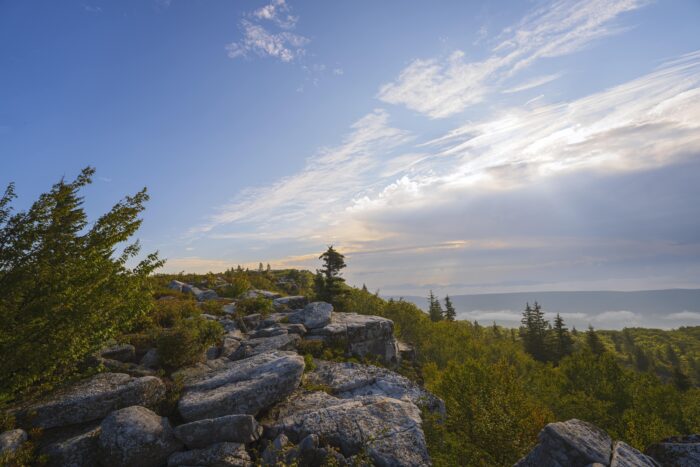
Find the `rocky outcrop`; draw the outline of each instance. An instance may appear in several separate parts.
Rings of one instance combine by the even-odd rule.
[[[304,309],[289,315],[288,320],[291,323],[302,324],[307,330],[311,330],[324,327],[331,322],[331,315],[333,311],[333,307],[331,304],[323,302],[314,302],[305,306]]]
[[[285,329],[281,334],[275,335],[270,337],[256,338],[246,340],[241,342],[241,344],[234,353],[229,355],[229,359],[236,360],[246,358],[266,352],[277,350],[294,350],[302,338],[296,334],[288,334]]]
[[[58,440],[51,442],[43,448],[41,452],[48,458],[48,467],[91,467],[99,465],[100,456],[99,445],[99,439],[101,432],[100,425],[95,425],[82,430],[77,433],[72,433],[63,439]]]
[[[685,467],[697,466],[700,465],[700,434],[695,434],[686,436],[676,436],[665,439],[658,443],[653,444],[646,449],[646,454],[650,455],[664,466]]]
[[[393,333],[393,321],[376,316],[362,315],[351,313],[332,313],[330,323],[320,328],[310,330],[306,335],[306,339],[320,340],[329,345],[344,348],[350,354],[362,357],[373,355],[379,357],[381,361],[387,364],[394,364],[398,362],[398,345]]]
[[[5,454],[14,453],[27,441],[28,437],[27,433],[21,429],[16,429],[12,430],[6,431],[0,434],[0,455]]]
[[[660,467],[660,464],[650,457],[643,454],[622,441],[618,441],[614,444],[610,463],[610,467]]]
[[[273,305],[275,309],[300,309],[305,307],[308,303],[307,297],[303,296],[289,296],[277,298],[273,300]]]
[[[292,442],[298,443],[310,435],[316,435],[332,446],[338,448],[345,458],[360,454],[366,454],[375,465],[412,466],[422,466],[431,464],[421,426],[420,410],[412,403],[381,396],[363,396],[352,399],[340,399],[323,392],[308,392],[297,395],[278,408],[276,416],[266,425],[266,433],[274,437],[284,433]]]
[[[185,420],[190,421],[219,417],[232,414],[249,414],[254,415],[285,398],[299,385],[304,367],[304,359],[294,352],[272,351],[227,364],[222,369],[209,373],[187,382],[182,396],[178,404],[179,411]]]
[[[206,448],[174,453],[169,458],[167,463],[168,467],[193,466],[208,466],[217,467],[240,466],[251,466],[250,457],[242,444],[223,442],[211,445]]]
[[[321,361],[315,361],[316,369],[306,376],[308,382],[314,385],[323,386],[335,396],[344,399],[349,399],[364,396],[378,395],[413,403],[432,412],[444,415],[445,409],[444,402],[410,380],[390,370],[379,367],[348,362],[344,363]]]
[[[127,362],[132,361],[135,357],[135,346],[128,344],[122,344],[120,345],[115,345],[102,350],[100,353],[100,357],[107,359],[116,360],[122,362]]]
[[[101,419],[114,410],[134,405],[152,406],[160,402],[165,397],[165,386],[159,378],[152,376],[134,378],[126,374],[118,373],[102,373],[68,388],[53,395],[49,399],[24,408],[18,412],[18,419],[28,425],[46,429],[71,425]]]
[[[156,467],[165,463],[169,456],[180,448],[181,444],[175,437],[168,419],[160,416],[145,407],[137,406],[132,406],[113,412],[101,422],[101,433],[99,437],[99,444],[101,456],[100,463],[106,467]]]
[[[575,419],[564,422],[549,423],[539,434],[538,439],[539,443],[531,453],[515,465],[519,467],[575,466],[585,466],[596,463],[608,466],[611,458],[612,439],[604,431],[589,423]]]
[[[262,425],[261,427],[252,415],[228,415],[222,417],[211,419],[205,419],[181,425],[175,428],[175,435],[180,440],[189,448],[203,448],[213,443],[224,442],[232,442],[246,444],[251,443],[258,440],[262,434]]]

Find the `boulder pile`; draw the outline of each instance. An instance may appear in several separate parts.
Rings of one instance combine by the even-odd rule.
[[[322,302],[309,303],[304,296],[283,297],[264,291],[252,291],[246,295],[271,299],[275,312],[267,316],[255,315],[236,318],[222,311],[221,316],[205,315],[205,319],[218,320],[226,332],[220,344],[207,350],[200,363],[170,375],[179,390],[165,390],[174,384],[155,375],[159,359],[155,348],[137,353],[131,345],[117,345],[104,349],[94,358],[113,372],[101,373],[13,411],[21,428],[0,434],[0,452],[11,452],[20,448],[27,439],[27,429],[42,428],[39,451],[47,457],[49,466],[125,466],[148,467],[152,466],[353,465],[422,466],[431,465],[422,428],[421,408],[444,415],[444,402],[390,369],[399,362],[398,344],[393,334],[393,322],[380,317],[334,312],[332,305]],[[304,344],[319,348],[332,347],[336,356],[365,357],[386,367],[339,361],[314,360],[304,349]],[[172,286],[196,294],[186,283]]]

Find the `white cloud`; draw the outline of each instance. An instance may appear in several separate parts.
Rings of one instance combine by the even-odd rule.
[[[272,2],[254,11],[252,15],[256,18],[263,20],[268,20],[273,22],[281,28],[290,29],[295,27],[299,17],[291,15],[291,10],[284,0],[273,0]]]
[[[304,46],[310,41],[303,36],[286,31],[277,33],[271,33],[261,26],[246,20],[242,20],[241,25],[244,35],[243,40],[226,45],[226,49],[230,58],[246,57],[253,53],[259,56],[264,57],[268,56],[279,59],[284,62],[290,62],[297,58],[305,53]]]
[[[507,94],[520,92],[538,87],[558,79],[563,75],[560,73],[553,74],[537,77],[523,83],[516,85],[513,87],[504,90],[501,92]]]
[[[606,311],[599,314],[593,317],[592,321],[596,323],[604,324],[617,323],[626,323],[626,325],[633,325],[639,322],[640,317],[636,314],[630,311],[624,310],[617,311]]]
[[[683,312],[673,313],[664,318],[671,320],[688,321],[700,321],[700,312],[682,311]]]
[[[306,54],[305,46],[311,41],[306,37],[290,32],[296,25],[298,17],[291,15],[289,6],[282,0],[273,0],[272,2],[248,15],[250,19],[243,19],[238,23],[243,34],[243,38],[226,46],[227,53],[230,58],[248,57],[253,54],[263,57],[269,57],[276,58],[284,62],[291,62]],[[261,23],[265,21],[271,21],[278,28],[282,29],[275,32],[269,30]]]
[[[243,193],[232,203],[222,208],[206,225],[199,227],[197,231],[208,231],[217,226],[236,222],[256,223],[261,230],[266,231],[265,225],[278,226],[271,231],[281,230],[277,227],[281,224],[289,227],[279,231],[284,235],[295,236],[300,228],[306,232],[315,227],[332,224],[338,211],[342,211],[349,203],[353,195],[366,189],[367,176],[375,171],[380,164],[382,157],[389,155],[391,150],[411,139],[407,132],[388,126],[389,115],[379,108],[363,117],[351,126],[352,131],[340,146],[321,149],[317,154],[310,158],[301,172],[282,179],[270,186],[251,189]]]
[[[462,51],[453,52],[446,60],[431,59],[427,60],[416,59],[403,70],[396,81],[381,86],[377,97],[387,103],[400,104],[434,118],[446,117],[461,112],[465,108],[483,101],[488,95],[499,89],[504,81],[543,58],[554,57],[572,53],[600,38],[621,31],[612,22],[622,13],[636,9],[648,2],[644,0],[594,0],[583,3],[570,0],[562,0],[546,6],[534,12],[514,27],[506,29],[501,35],[499,44],[494,47],[490,56],[480,61],[468,61]]]

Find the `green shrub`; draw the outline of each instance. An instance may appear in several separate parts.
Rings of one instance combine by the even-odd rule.
[[[242,274],[236,274],[231,280],[229,285],[224,287],[219,290],[219,295],[232,298],[236,298],[251,288],[251,285],[247,278]]]
[[[200,304],[200,309],[202,313],[214,315],[223,315],[223,303],[216,299],[212,299],[214,300],[209,300],[205,301]]]
[[[271,313],[273,309],[273,306],[271,300],[261,297],[252,297],[238,300],[236,307],[236,312],[243,316],[259,313],[265,316]]]
[[[149,255],[132,269],[127,267],[127,262],[139,253],[138,243],[122,247],[142,224],[139,216],[148,198],[145,189],[132,196],[128,196],[90,226],[78,192],[91,182],[94,169],[86,167],[74,182],[61,180],[47,193],[41,195],[27,211],[13,213],[11,203],[15,195],[12,183],[0,198],[0,312],[0,375],[0,400],[12,398],[31,388],[47,387],[78,371],[78,364],[102,346],[105,341],[129,330],[135,320],[149,311],[153,301],[149,274],[162,264],[156,254]]]
[[[196,363],[201,359],[204,352],[208,347],[220,341],[223,335],[223,329],[218,322],[197,317],[178,322],[175,326],[162,332],[155,341],[161,366],[167,370],[172,371]]]
[[[316,358],[320,358],[323,352],[324,346],[323,342],[315,340],[311,340],[303,339],[298,343],[297,347],[297,351],[301,354],[308,354]]]
[[[304,371],[305,373],[314,371],[317,367],[317,365],[315,364],[313,356],[310,354],[305,354],[304,357],[305,366]]]
[[[162,328],[170,328],[175,326],[182,321],[201,316],[201,311],[197,306],[196,302],[189,300],[166,300],[156,302],[151,312],[141,318],[137,324],[136,329],[144,331]]]

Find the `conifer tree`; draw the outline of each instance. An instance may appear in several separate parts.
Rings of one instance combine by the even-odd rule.
[[[440,303],[438,299],[436,298],[431,289],[429,297],[429,316],[432,321],[435,322],[443,320],[444,314]]]
[[[456,317],[456,311],[453,305],[449,296],[450,295],[446,295],[444,301],[445,299],[445,309],[444,316],[447,321],[455,321]]]
[[[323,254],[318,257],[323,261],[323,267],[317,271],[315,282],[317,294],[320,299],[328,302],[337,305],[346,294],[344,286],[345,279],[341,277],[341,270],[347,266],[344,260],[344,255],[335,250],[332,244]]]
[[[594,329],[592,325],[589,324],[589,327],[586,333],[586,341],[587,345],[591,351],[596,355],[602,355],[605,351],[605,347],[599,336]]]
[[[564,322],[559,313],[557,313],[554,323],[552,337],[551,356],[553,361],[558,362],[566,356],[571,354],[573,350],[573,340]]]
[[[547,344],[546,342],[549,323],[544,319],[544,315],[539,304],[535,302],[532,308],[527,302],[525,311],[523,313],[521,333],[525,350],[535,358],[540,361],[544,361],[548,360]]]

